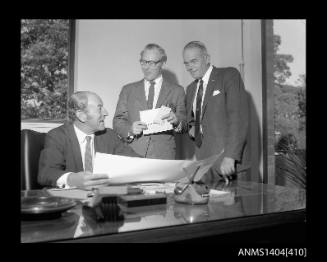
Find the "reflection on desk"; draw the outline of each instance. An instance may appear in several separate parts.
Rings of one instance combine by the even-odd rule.
[[[65,241],[124,242],[154,242],[180,240],[196,237],[202,237],[208,235],[217,235],[234,231],[247,230],[281,224],[302,222],[305,220],[306,194],[305,190],[243,181],[234,181],[226,187],[221,183],[211,184],[211,188],[225,191],[229,193],[216,197],[212,197],[207,205],[195,206],[175,203],[172,194],[167,194],[167,204],[130,208],[123,210],[123,218],[118,221],[97,221],[93,213],[80,204],[70,210],[64,212],[60,218],[52,220],[26,221],[21,221],[21,242]]]

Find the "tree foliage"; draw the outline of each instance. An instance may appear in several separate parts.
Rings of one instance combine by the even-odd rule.
[[[288,78],[292,75],[288,63],[292,63],[294,60],[293,56],[288,54],[278,54],[279,48],[282,42],[281,41],[281,37],[278,35],[274,35],[273,37],[274,45],[273,43],[274,49],[274,55],[273,59],[274,59],[273,63],[274,69],[274,80],[275,84],[283,85],[287,79]]]
[[[291,55],[283,54],[278,54],[280,43],[281,45],[281,39],[279,35],[274,35],[274,70],[275,83],[274,90],[274,103],[275,101],[274,115],[275,131],[277,131],[283,135],[294,134],[299,141],[299,144],[302,148],[305,144],[305,138],[303,133],[305,128],[306,108],[306,96],[305,91],[306,87],[305,80],[305,75],[300,75],[298,86],[286,85],[285,82],[291,75],[289,64],[294,60]]]
[[[303,73],[303,75],[300,75],[300,80],[299,78],[300,85],[300,89],[298,95],[299,104],[298,102],[299,109],[299,114],[301,118],[305,118],[306,114],[306,94],[305,90],[306,86],[306,77]]]
[[[284,54],[278,54],[279,47],[281,43],[281,39],[279,35],[274,35],[274,84],[274,126],[274,130],[279,136],[275,144],[275,150],[277,153],[275,161],[276,171],[276,183],[285,186],[295,186],[305,188],[306,180],[305,136],[306,114],[306,92],[305,75],[301,75],[299,81],[300,84],[296,86],[285,84],[286,80],[292,75],[288,64],[294,61],[292,55]]]
[[[35,118],[40,119],[62,119],[66,118],[66,111],[68,84],[68,37],[69,21],[56,19],[33,19],[29,20],[21,20],[21,119]]]

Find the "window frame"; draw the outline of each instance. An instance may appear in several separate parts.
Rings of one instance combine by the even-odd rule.
[[[270,20],[261,20],[262,44],[262,106],[263,104],[262,113],[262,122],[263,164],[263,183],[268,184],[275,184],[276,179],[275,174],[275,152],[274,143],[275,139],[274,128],[274,81],[273,54],[274,56],[273,47],[273,20],[269,19]]]

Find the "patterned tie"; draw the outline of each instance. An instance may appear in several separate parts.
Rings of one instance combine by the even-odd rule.
[[[87,144],[86,143],[85,158],[85,171],[88,171],[92,173],[93,171],[92,159],[91,148],[91,141],[92,137],[90,136],[86,136]]]
[[[147,103],[148,109],[152,109],[153,108],[154,92],[154,86],[155,82],[154,81],[150,81],[150,85],[148,97]]]
[[[200,79],[200,83],[197,94],[196,103],[196,110],[195,129],[195,142],[198,147],[200,147],[202,143],[202,139],[200,129],[201,108],[201,107],[203,92],[203,81],[204,80]]]

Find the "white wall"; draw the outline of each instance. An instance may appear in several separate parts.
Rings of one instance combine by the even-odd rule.
[[[156,43],[162,46],[166,51],[168,60],[165,68],[175,75],[177,83],[185,87],[193,80],[184,68],[182,57],[182,50],[185,44],[193,40],[200,40],[206,44],[213,66],[233,66],[239,69],[242,62],[241,55],[241,20],[77,20],[76,27],[75,72],[75,90],[91,90],[100,95],[109,114],[105,123],[107,127],[112,127],[112,120],[119,94],[123,85],[142,79],[142,72],[139,64],[140,52],[147,43]],[[261,25],[260,20],[244,20],[243,38],[244,42],[244,74],[245,87],[252,99],[251,116],[251,142],[253,170],[260,170],[262,175],[262,143],[259,142],[262,137],[262,111],[261,50]]]
[[[193,40],[199,40],[205,43],[212,58],[212,63],[217,66],[234,66],[239,68],[241,52],[240,35],[240,20],[77,20],[76,26],[75,81],[75,90],[92,90],[102,97],[105,107],[110,111],[105,123],[107,127],[112,127],[112,120],[121,87],[127,83],[142,79],[142,72],[139,64],[140,52],[147,43],[156,43],[162,46],[166,51],[168,58],[165,68],[175,74],[179,84],[185,87],[193,80],[185,70],[182,59],[182,50],[186,43]]]

